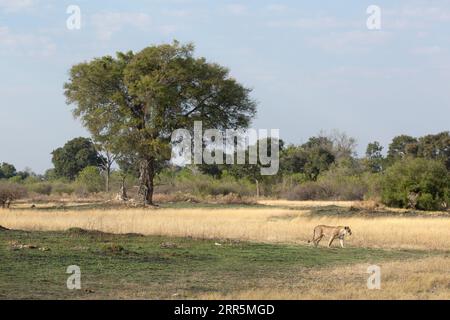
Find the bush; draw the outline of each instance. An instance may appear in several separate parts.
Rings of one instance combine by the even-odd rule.
[[[93,166],[90,166],[83,169],[79,174],[76,180],[78,186],[76,191],[79,189],[84,196],[87,193],[96,193],[104,190],[105,186],[105,182],[98,168]]]
[[[367,193],[368,189],[367,183],[363,179],[361,175],[352,174],[351,169],[347,168],[337,168],[327,172],[319,178],[318,182],[326,192],[329,198],[333,200],[363,200],[366,193]]]
[[[0,182],[0,206],[8,208],[13,201],[21,198],[25,197],[27,193],[25,188],[21,185],[8,182]]]
[[[291,190],[283,192],[281,196],[289,200],[320,200],[318,199],[324,200],[329,198],[331,196],[316,182],[306,182],[291,189]]]
[[[30,192],[34,192],[38,194],[46,195],[50,195],[52,191],[52,185],[49,183],[35,183],[27,185],[27,187]]]
[[[184,169],[175,174],[170,174],[166,172],[160,174],[156,183],[156,193],[165,193],[165,194],[178,192],[191,194],[198,196],[205,196],[209,195],[214,196],[223,196],[231,194],[234,194],[242,196],[251,196],[255,195],[256,191],[255,185],[245,179],[236,180],[236,179],[230,176],[224,176],[220,179],[213,178],[213,177],[189,170],[190,169]]]
[[[351,169],[344,167],[335,167],[326,172],[316,181],[311,181],[292,186],[287,186],[288,188],[281,192],[281,196],[290,200],[363,200],[368,190],[368,184],[362,176],[351,172]]]
[[[52,194],[61,195],[66,194],[70,195],[71,194],[75,191],[75,187],[70,183],[60,181],[58,182],[53,182],[52,185]]]
[[[22,182],[22,177],[18,175],[17,175],[15,176],[14,176],[8,179],[9,182],[13,184],[18,184]]]
[[[444,164],[438,161],[418,158],[414,159],[407,159],[399,161],[387,169],[382,181],[382,202],[388,206],[426,210],[438,210],[446,207],[449,203],[450,175]]]

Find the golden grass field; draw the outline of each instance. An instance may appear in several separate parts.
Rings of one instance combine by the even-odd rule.
[[[276,242],[304,244],[311,238],[314,227],[319,224],[334,225],[349,225],[353,231],[353,235],[346,240],[348,245],[361,247],[446,250],[450,249],[450,218],[435,216],[416,216],[412,217],[402,216],[360,217],[312,216],[309,210],[300,208],[292,209],[286,208],[261,208],[213,209],[204,208],[184,209],[135,209],[42,211],[22,210],[0,210],[0,225],[12,229],[50,231],[59,231],[75,227],[112,233],[138,233],[146,235],[162,235],[182,237],[217,238],[225,238],[265,242]],[[314,203],[308,202],[308,206],[315,205],[325,205],[325,202]],[[272,203],[277,203],[285,205],[284,201]],[[326,245],[324,239],[321,244]]]
[[[270,207],[228,208],[151,209],[39,211],[17,209],[13,210],[0,210],[0,225],[12,229],[48,231],[59,231],[75,227],[112,233],[138,233],[146,235],[158,235],[215,239],[234,239],[260,242],[289,243],[305,245],[312,236],[313,228],[318,224],[335,225],[349,225],[354,233],[346,241],[346,246],[369,248],[437,250],[445,254],[411,261],[391,261],[382,265],[383,279],[383,290],[368,291],[360,282],[364,279],[366,264],[334,267],[308,271],[300,277],[298,283],[292,283],[287,287],[278,287],[268,281],[264,282],[257,290],[236,292],[226,295],[208,294],[198,297],[209,299],[223,298],[236,299],[355,299],[363,298],[386,299],[450,299],[450,218],[442,215],[416,216],[401,216],[396,214],[375,216],[343,216],[311,215],[309,207],[317,207],[333,205],[351,207],[356,203],[264,201]],[[320,245],[325,246],[327,241],[324,239]]]
[[[273,299],[282,300],[297,300],[310,299],[314,300],[329,299],[349,300],[368,299],[393,299],[397,300],[414,299],[450,299],[450,257],[434,257],[411,261],[401,261],[387,262],[380,265],[382,281],[380,290],[368,290],[364,284],[368,278],[367,270],[368,264],[360,264],[328,268],[302,272],[298,280],[282,287],[278,284],[266,280],[262,283],[263,289],[249,290],[232,293],[228,295],[210,294],[201,295],[197,298],[204,299],[269,300]]]

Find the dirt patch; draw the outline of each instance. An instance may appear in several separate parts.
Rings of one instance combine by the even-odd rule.
[[[118,255],[123,254],[129,254],[130,252],[120,245],[119,245],[115,243],[108,243],[102,248],[102,252],[106,254]]]
[[[160,244],[160,248],[169,249],[179,248],[178,247],[178,245],[174,243],[170,242],[164,242]]]
[[[30,244],[26,244],[20,243],[16,241],[11,241],[7,244],[9,244],[10,251],[11,250],[15,251],[27,249],[36,249],[40,251],[50,251],[50,249],[46,247],[41,247],[36,245]]]

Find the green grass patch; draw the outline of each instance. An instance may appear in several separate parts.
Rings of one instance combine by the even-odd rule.
[[[115,235],[79,229],[72,229],[65,232],[42,232],[0,231],[0,299],[53,299],[132,298],[162,299],[173,298],[192,298],[199,294],[214,292],[227,293],[237,290],[244,290],[256,288],[263,282],[271,281],[288,284],[302,275],[306,269],[365,262],[375,264],[388,260],[411,259],[423,257],[431,254],[423,251],[367,249],[363,248],[319,248],[295,245],[279,245],[243,242],[228,240],[206,240],[187,238],[173,238],[157,236],[143,236],[135,234]],[[76,265],[81,268],[82,278],[82,290],[67,290],[66,282],[69,275],[65,272],[69,265]],[[21,244],[37,246],[36,249],[23,248],[17,249]],[[48,251],[42,251],[38,248],[48,248]]]

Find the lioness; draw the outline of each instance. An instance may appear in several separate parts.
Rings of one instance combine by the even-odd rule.
[[[337,238],[339,238],[341,247],[344,248],[344,238],[347,234],[351,235],[352,234],[351,230],[349,226],[331,226],[319,225],[314,228],[313,239],[308,241],[308,243],[313,242],[316,247],[324,236],[330,236],[328,244],[328,247],[331,247],[332,242]]]

